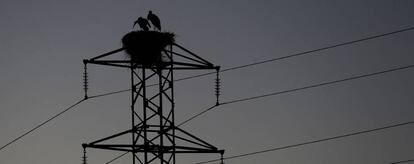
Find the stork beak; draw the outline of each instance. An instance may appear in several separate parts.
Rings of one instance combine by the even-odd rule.
[[[137,23],[138,22],[134,22],[133,27],[134,28]]]

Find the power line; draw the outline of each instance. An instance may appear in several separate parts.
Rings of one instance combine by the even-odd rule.
[[[414,30],[414,26],[410,27],[409,27],[398,30],[393,31],[370,36],[361,38],[336,44],[330,45],[323,47],[310,50],[292,54],[285,56],[269,59],[252,63],[238,66],[231,67],[226,69],[220,70],[220,72],[225,72],[253,66],[281,60],[300,56],[307,55],[317,52],[331,49],[348,45],[356,44],[357,43],[375,39],[393,35],[400,33],[409,31]],[[205,76],[217,73],[215,72],[208,72],[210,73],[205,73],[193,76],[186,77],[174,80],[175,81],[182,81],[186,80]],[[97,95],[93,97],[98,97],[105,96],[129,91],[132,89],[123,89],[125,90],[121,90],[98,95]],[[158,84],[151,84],[153,85],[148,85],[150,86],[154,86]]]
[[[184,121],[182,124],[186,123],[191,120],[202,115],[209,111],[218,106],[235,103],[257,99],[266,97],[279,95],[303,90],[319,87],[333,84],[338,83],[354,80],[373,76],[388,73],[406,69],[413,68],[414,64],[411,65],[393,68],[385,70],[375,72],[361,75],[354,76],[337,80],[326,82],[315,84],[297,88],[280,91],[270,93],[261,95],[244,98],[229,101],[221,103],[220,104],[206,109]]]
[[[399,164],[403,163],[414,162],[414,159],[409,159],[411,160],[407,160],[395,162],[389,163],[392,164]]]
[[[178,125],[178,126],[182,126],[182,125],[187,123],[188,122],[201,115],[205,113],[206,112],[207,112],[220,105],[220,104],[216,105],[210,107],[195,115],[187,119],[179,124]]]
[[[106,96],[110,95],[124,92],[131,91],[131,89],[123,89],[125,90],[121,90],[112,92],[105,93],[103,94],[93,95],[95,96],[90,96],[89,99],[94,98]]]
[[[79,101],[70,106],[57,114],[51,117],[45,121],[40,124],[36,126],[30,130],[17,137],[0,148],[0,150],[2,150],[8,146],[16,142],[21,139],[25,136],[31,133],[44,125],[49,122],[66,112],[68,111],[79,104],[85,100],[86,99],[83,99]]]
[[[120,155],[105,163],[105,164],[109,164],[118,159],[129,153],[130,152],[126,152],[124,153],[123,153]]]
[[[28,131],[17,137],[1,147],[0,150],[2,150],[4,149],[15,142],[16,142],[21,139],[25,136],[40,128],[41,127],[51,121],[63,114],[70,110],[71,109],[87,99],[81,99],[77,102],[65,109],[53,116]],[[128,90],[122,90],[120,91],[103,94],[92,96],[88,98],[89,99],[91,99],[99,97],[106,96],[112,94],[114,94],[127,91]]]
[[[371,40],[387,36],[396,34],[407,31],[414,30],[414,27],[410,27],[406,28],[390,32],[366,37],[350,41],[340,43],[315,49],[302,52],[289,55],[281,57],[265,60],[249,64],[243,65],[225,69],[221,72],[237,69],[258,65],[266,63],[280,60],[290,58],[304,55],[320,51],[331,49],[343,46],[354,44],[360,42]]]
[[[339,135],[331,137],[315,140],[289,145],[285,146],[277,147],[272,148],[258,151],[247,153],[236,155],[226,157],[222,158],[225,160],[243,157],[248,156],[265,153],[274,151],[278,151],[286,149],[298,147],[322,142],[330,141],[343,138],[370,133],[388,129],[414,124],[414,121],[407,121],[409,122],[400,123],[371,129],[360,131],[352,132],[347,134]],[[209,163],[217,161],[219,161],[222,159],[215,159],[213,160],[206,161],[195,163],[196,164],[200,164]],[[410,161],[409,159],[408,161],[404,161],[406,162]]]

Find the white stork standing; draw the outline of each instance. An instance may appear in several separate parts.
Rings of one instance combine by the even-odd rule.
[[[147,18],[153,25],[154,29],[158,29],[158,31],[161,31],[161,25],[159,17],[157,15],[153,14],[151,10],[150,10],[147,16]]]

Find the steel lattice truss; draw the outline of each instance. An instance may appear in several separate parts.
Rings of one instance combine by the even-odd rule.
[[[178,153],[218,153],[223,154],[225,150],[220,150],[214,146],[176,126],[174,120],[174,71],[180,69],[220,69],[217,67],[176,43],[163,50],[163,55],[164,59],[159,63],[151,65],[143,65],[131,60],[106,60],[105,58],[124,50],[124,48],[118,49],[90,59],[84,60],[85,65],[89,63],[94,64],[126,68],[130,69],[131,87],[131,118],[132,120],[131,129],[82,145],[85,148],[94,148],[130,152],[133,156],[133,164],[138,162],[143,164],[154,163],[176,163],[175,155]],[[110,142],[126,135],[132,136],[129,144],[116,144]],[[158,85],[149,88],[147,84],[154,84]]]

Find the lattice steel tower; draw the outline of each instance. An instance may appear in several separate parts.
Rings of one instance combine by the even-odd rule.
[[[87,77],[86,68],[86,64],[95,64],[121,68],[130,70],[131,96],[131,129],[88,143],[83,144],[84,149],[92,148],[129,152],[133,155],[132,164],[140,163],[145,164],[154,163],[167,164],[176,164],[176,154],[183,153],[218,153],[223,155],[224,150],[220,150],[212,145],[176,126],[174,110],[175,106],[174,97],[174,72],[177,70],[193,70],[197,69],[216,70],[218,73],[219,68],[196,54],[177,44],[171,43],[162,49],[160,58],[149,63],[138,61],[141,60],[133,57],[125,59],[125,54],[119,53],[129,48],[121,48],[83,61],[85,65],[85,77]],[[131,135],[131,142],[127,144],[115,144],[110,141],[126,135]],[[87,81],[85,81],[85,96],[87,99]],[[115,60],[117,53],[120,60]],[[84,159],[86,161],[86,155]]]

